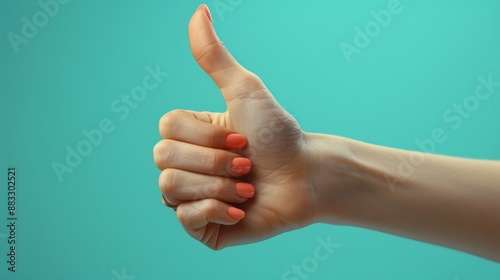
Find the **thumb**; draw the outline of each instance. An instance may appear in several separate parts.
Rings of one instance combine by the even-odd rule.
[[[219,39],[213,27],[211,14],[207,6],[203,4],[196,11],[190,20],[188,29],[189,33],[189,40],[191,51],[195,59],[200,66],[212,79],[217,84],[223,95],[226,102],[236,99],[241,99],[254,98],[258,96],[247,96],[250,94],[254,95],[259,94],[266,88],[258,77],[254,74],[247,70],[235,60]]]

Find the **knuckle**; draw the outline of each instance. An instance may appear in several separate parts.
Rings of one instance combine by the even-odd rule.
[[[167,167],[167,165],[166,165],[170,160],[172,157],[173,152],[174,154],[174,141],[166,139],[159,141],[154,147],[153,151],[154,155],[154,160],[157,167],[161,169]]]
[[[220,177],[215,177],[207,187],[206,190],[206,197],[213,198],[218,198],[222,197],[225,191],[226,183],[224,179]]]
[[[218,204],[216,200],[214,199],[209,199],[206,201],[205,210],[207,217],[214,217],[217,215],[218,211]]]
[[[170,160],[175,150],[175,141],[165,139],[162,141],[161,152],[162,154],[165,159],[166,160]]]
[[[217,196],[218,192],[219,193],[217,184],[214,182],[212,182],[208,184],[207,183],[203,190],[203,197],[210,198],[218,197]]]
[[[195,216],[200,215],[199,210],[195,205],[197,203],[193,202],[183,202],[177,206],[177,208],[176,212],[177,218],[183,227],[187,229],[192,229],[194,226],[195,220]]]
[[[162,141],[158,141],[160,142],[156,143],[153,149],[153,156],[155,164],[158,168],[161,168],[161,151]]]
[[[218,197],[222,197],[228,188],[229,184],[229,180],[223,177],[218,177],[217,179],[216,177],[215,183],[217,186],[218,193],[217,191],[217,193]]]
[[[178,186],[177,182],[177,178],[178,176],[176,171],[172,169],[166,169],[161,172],[159,181],[159,185],[161,192],[167,195],[173,195],[177,190],[177,186]]]
[[[214,174],[217,170],[219,158],[217,154],[217,153],[210,149],[205,149],[202,153],[200,158],[202,166],[204,166],[209,169]]]
[[[179,126],[181,122],[179,121],[182,116],[184,112],[181,110],[174,110],[170,112],[169,112],[161,117],[159,123],[159,127],[160,135],[165,138],[168,138],[173,136],[179,128]]]

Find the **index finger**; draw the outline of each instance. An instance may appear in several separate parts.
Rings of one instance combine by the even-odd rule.
[[[196,145],[218,149],[243,149],[247,143],[246,137],[226,127],[212,122],[215,118],[222,119],[220,114],[192,112],[192,111],[175,110],[168,113],[161,118],[159,126],[160,135],[165,139],[171,139]]]

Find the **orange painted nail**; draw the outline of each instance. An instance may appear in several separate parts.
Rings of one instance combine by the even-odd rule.
[[[249,159],[241,157],[237,157],[239,158],[235,158],[232,160],[231,171],[232,173],[241,175],[249,173],[251,168],[251,163]]]
[[[233,218],[238,220],[242,219],[245,215],[245,212],[237,208],[230,206],[228,209],[228,214]]]
[[[242,149],[246,146],[247,142],[246,138],[244,135],[238,134],[229,134],[226,138],[226,146],[231,149]]]
[[[236,184],[236,193],[240,196],[246,198],[250,198],[254,196],[255,192],[255,189],[252,184],[239,182],[237,183]]]

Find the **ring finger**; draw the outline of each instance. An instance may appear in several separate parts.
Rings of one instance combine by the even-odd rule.
[[[211,198],[230,203],[241,203],[252,197],[255,193],[255,189],[251,184],[240,182],[236,180],[225,177],[205,175],[176,169],[164,169],[160,175],[159,180],[159,185],[160,189],[169,204],[178,205],[185,201],[190,201]]]

